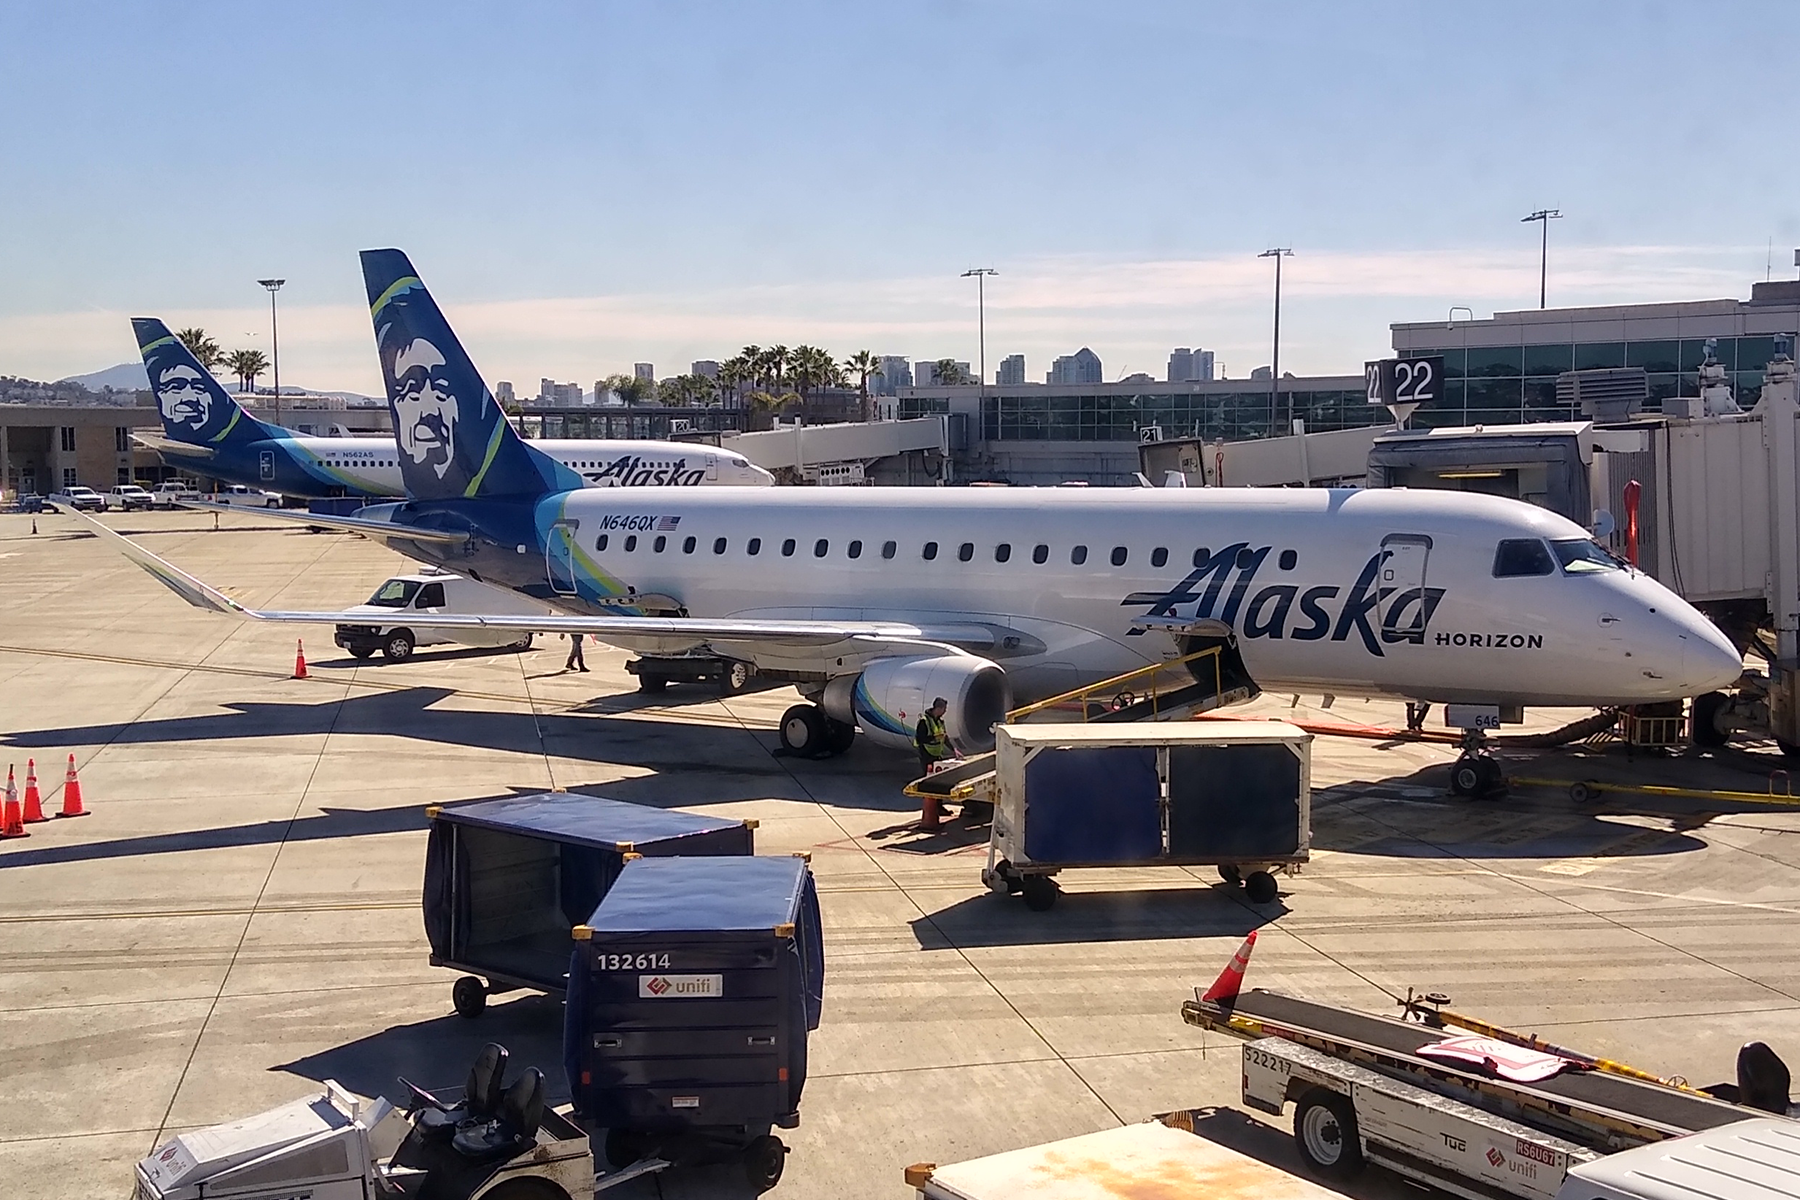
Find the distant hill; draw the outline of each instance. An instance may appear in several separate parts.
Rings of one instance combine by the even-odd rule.
[[[140,362],[122,363],[96,372],[64,378],[55,382],[79,384],[93,391],[100,391],[106,388],[123,391],[143,390],[149,387],[144,365]]]
[[[119,391],[148,390],[149,384],[142,361],[135,363],[122,363],[96,372],[68,377],[56,382],[64,384],[75,384],[97,392],[109,387]],[[374,398],[361,394],[345,391],[317,391],[290,384],[283,392],[283,396],[296,395],[310,395],[340,397],[349,401],[369,400]],[[230,390],[234,390],[232,380],[220,380]]]

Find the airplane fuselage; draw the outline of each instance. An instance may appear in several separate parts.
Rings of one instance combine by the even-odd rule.
[[[617,612],[606,600],[634,592],[672,596],[694,617],[859,619],[986,626],[996,632],[989,656],[1005,668],[1017,699],[1041,697],[1173,656],[1181,637],[1136,619],[1219,622],[1234,630],[1245,667],[1263,689],[1529,705],[1644,703],[1693,695],[1737,674],[1737,653],[1711,622],[1649,577],[1602,560],[1583,529],[1549,512],[1514,500],[1441,492],[1256,489],[718,489],[567,491],[528,501],[410,503],[395,508],[396,520],[475,532],[466,549],[414,544],[407,551],[581,613]],[[1537,542],[1553,567],[1545,574],[1495,575],[1501,541]]]
[[[378,499],[405,495],[398,443],[391,437],[320,437],[294,435],[269,437],[219,448],[209,459],[188,461],[173,446],[167,449],[167,461],[228,482],[304,497],[358,496]],[[657,441],[544,439],[530,445],[580,474],[591,487],[686,487],[716,485],[758,486],[771,482],[771,476],[736,453],[708,445]]]

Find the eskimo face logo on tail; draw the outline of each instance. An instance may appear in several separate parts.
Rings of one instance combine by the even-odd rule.
[[[177,364],[158,372],[154,387],[161,415],[169,424],[189,426],[196,434],[205,429],[212,420],[212,398],[200,372],[185,364]]]
[[[446,359],[436,346],[421,337],[399,346],[392,367],[397,442],[413,464],[429,468],[442,480],[454,461],[457,424],[457,399],[444,370]]]

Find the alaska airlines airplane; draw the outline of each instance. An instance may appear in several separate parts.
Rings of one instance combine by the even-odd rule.
[[[362,256],[386,388],[400,428],[427,394],[449,414],[448,436],[426,461],[401,460],[410,500],[326,522],[365,533],[416,559],[551,603],[568,617],[466,616],[468,625],[588,634],[636,653],[666,654],[704,648],[796,685],[806,698],[781,720],[782,744],[804,754],[848,749],[858,728],[871,742],[906,747],[919,714],[937,695],[949,699],[948,732],[967,749],[986,748],[1008,707],[1214,645],[1223,651],[1222,691],[1280,690],[1488,705],[1625,705],[1675,700],[1731,684],[1741,673],[1740,653],[1703,615],[1646,575],[1620,562],[1567,519],[1519,501],[1444,491],[1280,489],[580,489],[557,463],[514,434],[404,254],[378,249]],[[343,613],[253,611],[127,541],[125,552],[194,605],[259,620],[342,623]]]
[[[426,462],[440,453],[454,416],[440,406],[419,404],[412,423],[399,429],[397,437],[310,437],[258,420],[240,406],[159,319],[134,318],[133,325],[163,420],[164,437],[135,435],[170,464],[228,482],[304,497],[397,497],[405,494],[401,459]],[[737,453],[710,446],[661,441],[550,439],[532,442],[538,450],[580,477],[575,486],[636,486],[677,487],[711,485],[768,486],[774,477]]]

